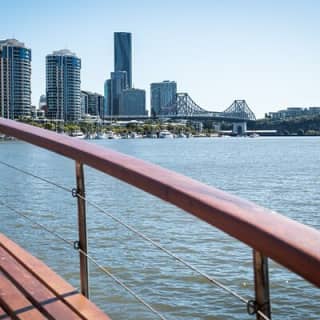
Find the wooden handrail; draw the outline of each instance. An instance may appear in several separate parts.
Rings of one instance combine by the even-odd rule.
[[[143,190],[168,202],[198,217],[267,256],[301,276],[320,288],[320,232],[315,229],[292,220],[277,213],[204,184],[182,175],[153,164],[92,144],[22,123],[0,118],[0,132],[17,138],[67,157],[96,169]]]

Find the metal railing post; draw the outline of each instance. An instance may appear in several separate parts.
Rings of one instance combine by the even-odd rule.
[[[85,190],[84,175],[83,164],[77,161],[76,162],[76,174],[77,188],[77,192],[81,197],[77,196],[78,212],[78,221],[79,243],[79,247],[83,252],[87,253],[87,238],[86,215],[86,211]],[[85,297],[89,298],[89,292],[88,269],[88,260],[86,256],[79,252],[80,262],[80,278],[81,292]]]
[[[269,287],[268,259],[259,251],[253,250],[253,266],[254,270],[255,292],[255,298],[257,310],[261,311],[264,315],[271,319],[271,307]],[[266,319],[257,313],[256,314],[256,319],[261,320]]]

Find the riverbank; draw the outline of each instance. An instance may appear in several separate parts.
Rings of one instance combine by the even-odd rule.
[[[291,118],[283,119],[272,119],[268,118],[256,120],[255,122],[248,123],[248,130],[277,130],[278,134],[284,136],[293,136],[291,135],[300,136],[320,136],[320,116],[304,116],[302,117]]]

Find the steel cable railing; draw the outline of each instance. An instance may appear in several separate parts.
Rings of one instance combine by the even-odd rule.
[[[251,303],[254,301],[246,299],[233,290],[223,284],[219,281],[213,278],[202,271],[198,268],[183,259],[164,247],[133,227],[124,222],[120,219],[116,217],[112,214],[106,211],[98,205],[77,193],[76,196],[84,200],[90,205],[97,209],[101,213],[111,218],[118,223],[138,236],[173,258],[181,263],[187,267],[200,275],[211,283],[222,289],[231,295],[235,297],[245,304],[249,308],[255,308],[254,304]],[[259,314],[262,318],[266,320],[271,320],[264,313],[259,310],[254,311]]]
[[[199,274],[208,281],[231,295],[235,297],[246,305],[248,311],[250,307],[254,311],[251,313],[258,313],[264,320],[270,320],[261,310],[255,310],[254,302],[245,298],[219,281],[208,275],[190,263],[175,254],[136,229],[102,208],[94,202],[79,194],[75,188],[71,189],[45,178],[38,176],[20,168],[18,168],[5,162],[0,160],[0,164],[24,174],[40,180],[68,192],[71,192],[74,197],[80,198],[103,214],[109,217],[144,240],[184,265],[191,270]],[[110,276],[116,282],[124,288],[134,296],[142,303],[143,299],[139,297],[119,279],[113,275],[96,261],[93,261],[91,256],[86,254],[86,253],[78,247],[78,251],[82,254],[88,257],[88,259],[98,266],[101,270]],[[155,313],[161,318],[162,316],[155,310],[151,306],[146,303],[148,308]],[[70,242],[58,236],[62,240],[70,244]],[[42,224],[36,223],[40,226]],[[47,231],[49,230],[44,227]]]
[[[103,266],[94,258],[90,255],[85,252],[80,248],[77,247],[73,241],[66,239],[62,236],[56,232],[48,228],[47,227],[31,218],[22,212],[12,207],[1,200],[0,201],[0,205],[6,208],[20,216],[24,218],[33,224],[46,231],[65,243],[70,245],[80,253],[85,256],[93,263],[104,273],[108,275],[111,278],[119,285],[123,288],[138,300],[142,304],[155,314],[162,320],[167,320],[164,316],[156,310],[148,303],[131,289],[126,285],[117,277]]]

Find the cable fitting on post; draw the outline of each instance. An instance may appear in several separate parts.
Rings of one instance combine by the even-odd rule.
[[[72,195],[74,198],[78,197],[78,189],[77,188],[73,188],[71,191]]]
[[[78,241],[74,241],[73,245],[75,250],[79,250],[80,248],[80,242]]]
[[[253,315],[257,313],[258,309],[259,309],[258,306],[257,302],[254,300],[249,300],[247,303],[247,312],[249,315]]]

